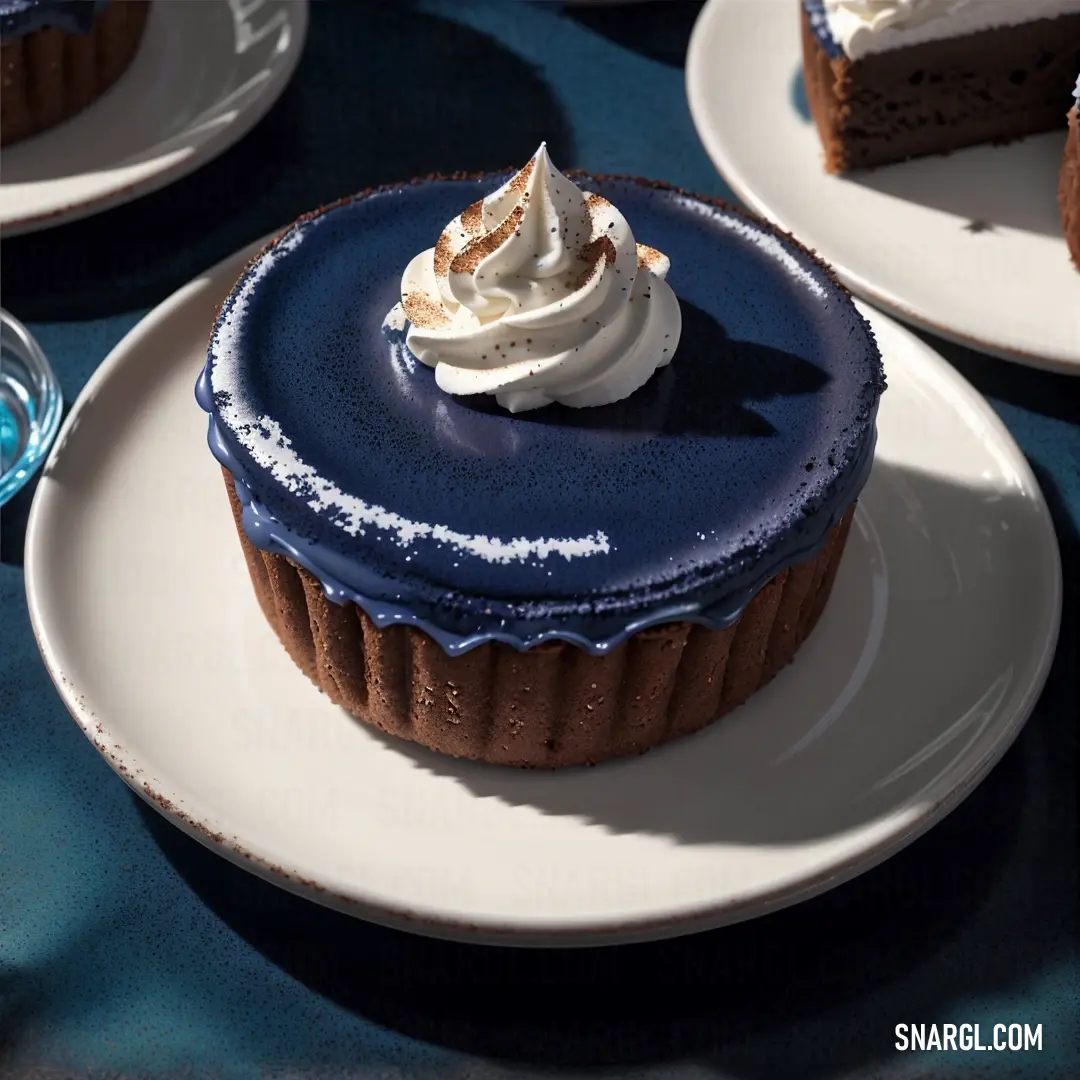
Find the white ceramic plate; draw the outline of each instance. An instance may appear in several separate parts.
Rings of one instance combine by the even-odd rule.
[[[205,446],[206,422],[192,395],[216,307],[255,247],[195,280],[146,318],[115,348],[80,395],[49,459],[32,508],[26,543],[26,577],[32,622],[48,669],[73,717],[128,784],[184,830],[241,866],[317,901],[375,921],[441,936],[521,944],[597,944],[678,934],[756,916],[830,888],[887,857],[940,819],[970,791],[1011,743],[1038,697],[1054,649],[1060,610],[1060,565],[1049,515],[1026,461],[989,407],[941,358],[891,320],[868,311],[887,358],[889,385],[881,406],[878,454],[827,611],[793,665],[738,712],[710,729],[633,760],[558,772],[530,772],[459,762],[380,735],[333,706],[296,670],[263,620],[249,584],[218,467]]]
[[[1065,144],[1067,99],[1063,105],[1061,130],[1002,147],[981,147],[881,168],[848,179],[825,174],[820,144],[802,95],[798,0],[709,0],[694,28],[687,57],[686,84],[693,120],[707,152],[737,195],[759,214],[781,225],[828,260],[852,291],[905,320],[962,344],[1034,366],[1080,375],[1080,276],[1069,260],[1056,201],[1057,181]]]
[[[155,0],[141,46],[130,68],[99,100],[63,124],[3,150],[0,166],[0,228],[5,236],[34,231],[96,213],[165,186],[208,162],[246,134],[278,98],[292,75],[302,51],[308,22],[307,0]]]

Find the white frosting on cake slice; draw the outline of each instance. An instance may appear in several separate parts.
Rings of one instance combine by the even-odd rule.
[[[849,59],[856,60],[865,56],[900,48],[1069,14],[1080,13],[1080,0],[824,0],[825,16],[830,33]]]

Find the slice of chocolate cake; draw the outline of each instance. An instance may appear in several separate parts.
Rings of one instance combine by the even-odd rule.
[[[1074,92],[1075,103],[1068,115],[1068,132],[1059,185],[1059,202],[1064,232],[1071,256],[1076,268],[1080,271],[1080,78],[1078,76]]]
[[[951,151],[979,143],[1007,141],[1059,127],[1080,61],[1080,0],[802,0],[804,76],[808,101],[825,150],[827,171],[841,172]]]

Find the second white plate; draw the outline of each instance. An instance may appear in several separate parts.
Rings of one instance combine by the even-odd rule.
[[[1056,202],[1057,180],[1065,144],[1067,99],[1063,104],[1061,130],[1002,147],[985,146],[881,168],[847,178],[825,174],[820,144],[802,93],[798,0],[709,0],[695,27],[687,56],[686,83],[693,120],[707,152],[737,195],[758,213],[785,228],[828,260],[851,290],[905,320],[962,344],[1033,366],[1080,374],[1080,276],[1069,260]]]
[[[832,887],[884,859],[943,817],[983,777],[1017,734],[1039,694],[1054,650],[1061,600],[1060,565],[1049,514],[1025,460],[987,403],[937,355],[891,320],[868,311],[886,357],[889,386],[881,405],[877,458],[826,613],[792,665],[731,718],[640,758],[557,772],[527,772],[452,760],[377,733],[329,703],[292,664],[258,610],[193,388],[217,307],[253,249],[210,271],[150,314],[115,348],[79,396],[48,462],[33,504],[25,548],[28,606],[45,663],[76,722],[128,784],[187,832],[241,866],[314,900],[372,920],[436,935],[525,945],[600,944],[673,935],[750,918]]]
[[[35,231],[99,212],[169,184],[211,160],[246,134],[278,98],[291,77],[302,53],[308,21],[307,0],[157,0],[152,4],[146,32],[131,66],[99,100],[63,124],[4,149],[0,169],[0,229],[5,237]]]

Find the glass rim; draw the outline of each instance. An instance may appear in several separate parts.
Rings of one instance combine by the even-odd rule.
[[[0,474],[0,507],[6,503],[25,486],[47,457],[58,432],[63,410],[63,400],[60,385],[44,352],[26,326],[6,309],[0,306],[0,325],[2,329],[2,348],[15,354],[40,382],[40,386],[28,388],[35,402],[35,416],[24,448],[9,468]]]

